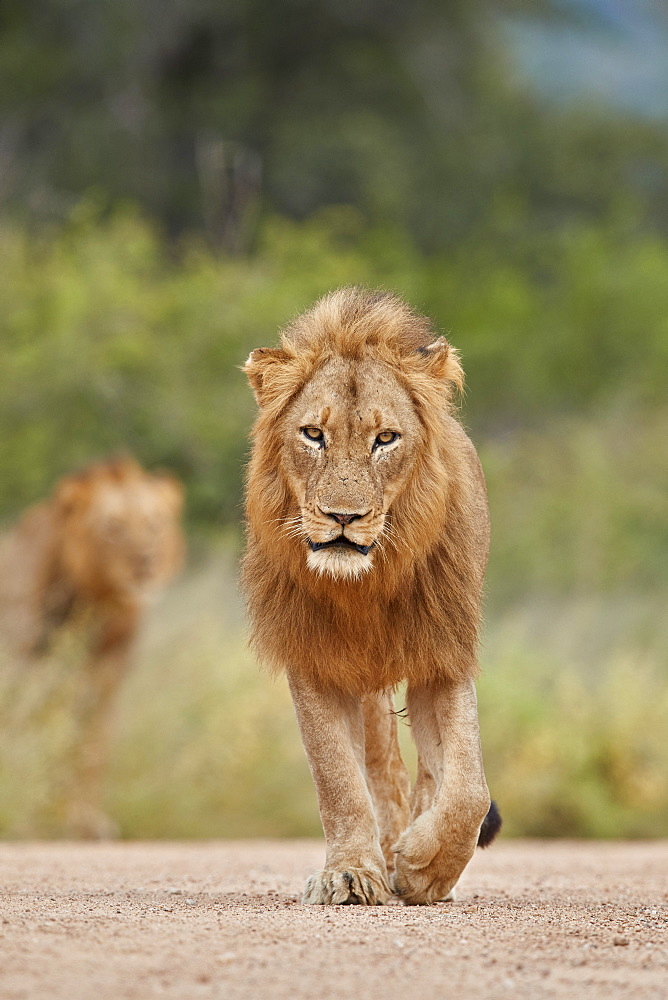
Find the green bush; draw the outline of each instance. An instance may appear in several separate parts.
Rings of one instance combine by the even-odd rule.
[[[580,595],[576,600],[527,599],[490,621],[483,647],[484,672],[479,683],[480,716],[488,782],[503,811],[508,835],[603,837],[664,837],[668,831],[668,746],[664,737],[664,721],[668,707],[668,684],[665,671],[668,631],[660,619],[666,595],[650,600],[630,597],[606,598]]]
[[[105,219],[85,202],[64,229],[37,236],[5,224],[1,229],[0,338],[4,376],[0,399],[0,516],[7,520],[48,491],[57,476],[102,454],[128,449],[149,465],[167,465],[186,480],[190,523],[202,528],[239,523],[242,472],[254,402],[239,368],[252,347],[275,343],[278,327],[328,289],[351,282],[396,289],[429,315],[462,351],[470,389],[463,415],[482,451],[490,484],[496,537],[508,583],[556,586],[625,584],[630,575],[648,583],[666,577],[668,562],[659,555],[666,540],[658,503],[666,482],[659,456],[667,418],[658,401],[668,357],[668,247],[652,237],[635,235],[622,217],[608,227],[545,235],[538,248],[522,217],[502,205],[486,229],[449,257],[423,257],[400,232],[365,228],[352,209],[330,210],[300,225],[276,218],[266,224],[256,254],[245,260],[217,257],[195,240],[170,249],[157,229],[130,209]]]

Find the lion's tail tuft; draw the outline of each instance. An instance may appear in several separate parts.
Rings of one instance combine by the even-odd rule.
[[[496,837],[502,826],[502,818],[495,801],[491,801],[490,806],[481,826],[478,839],[478,846],[482,848],[488,847]]]

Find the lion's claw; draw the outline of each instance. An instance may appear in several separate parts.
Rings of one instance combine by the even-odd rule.
[[[302,900],[304,904],[321,905],[380,905],[386,902],[390,894],[389,887],[383,874],[379,871],[349,867],[342,870],[326,869],[309,877],[306,884]]]

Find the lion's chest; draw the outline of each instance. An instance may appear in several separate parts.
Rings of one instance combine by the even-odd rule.
[[[277,582],[260,605],[251,608],[255,644],[262,658],[268,659],[276,668],[306,675],[323,684],[362,694],[394,687],[403,681],[432,679],[441,672],[446,659],[447,636],[427,620],[425,611],[405,593],[394,599],[380,598],[376,595],[364,595],[361,588],[346,601],[328,599],[324,596],[282,586]]]

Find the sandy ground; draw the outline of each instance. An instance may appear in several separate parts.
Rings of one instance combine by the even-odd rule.
[[[313,842],[219,842],[211,843],[127,843],[96,845],[56,843],[0,844],[0,1000],[55,1000],[149,998],[339,998],[343,996],[390,1000],[459,998],[599,998],[668,998],[668,843],[639,844],[502,842],[476,856],[461,882],[459,902],[428,907],[303,907],[298,901],[304,877],[322,863],[322,844]]]

